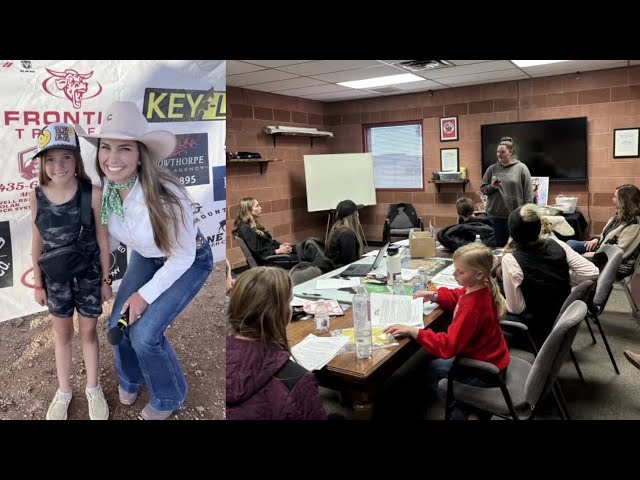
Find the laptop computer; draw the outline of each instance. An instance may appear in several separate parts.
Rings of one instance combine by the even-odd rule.
[[[386,243],[379,251],[373,264],[352,264],[339,274],[339,276],[344,277],[360,277],[367,276],[368,273],[378,268],[387,250],[389,243]]]

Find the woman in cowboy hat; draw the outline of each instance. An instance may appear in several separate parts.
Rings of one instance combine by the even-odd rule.
[[[104,184],[101,221],[108,226],[112,250],[121,242],[132,250],[126,272],[116,296],[109,324],[110,329],[115,327],[122,313],[128,312],[128,329],[122,340],[114,347],[116,368],[119,378],[119,395],[121,403],[130,405],[134,403],[142,386],[146,384],[150,392],[150,400],[141,413],[143,419],[166,419],[181,406],[187,396],[187,384],[175,352],[163,332],[195,296],[205,282],[213,267],[212,253],[208,243],[195,226],[189,197],[177,178],[157,164],[175,150],[176,138],[171,132],[158,130],[149,131],[147,121],[133,102],[116,101],[105,111],[100,133],[91,135],[78,128],[78,134],[97,147],[96,169]]]

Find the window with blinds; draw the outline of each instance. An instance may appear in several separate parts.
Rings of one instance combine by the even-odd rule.
[[[374,181],[376,189],[413,190],[423,190],[422,122],[398,122],[391,124],[364,125],[365,143],[365,151],[372,153],[374,166]]]

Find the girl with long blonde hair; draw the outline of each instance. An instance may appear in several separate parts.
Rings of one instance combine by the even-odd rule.
[[[496,283],[490,276],[493,263],[493,254],[488,247],[475,243],[471,243],[457,249],[453,256],[454,276],[461,288],[451,289],[443,286],[435,292],[419,291],[414,294],[414,298],[423,298],[423,301],[433,301],[446,311],[453,311],[453,319],[446,332],[437,333],[431,329],[397,324],[386,327],[384,332],[396,336],[411,336],[432,356],[427,365],[427,375],[431,388],[437,391],[437,384],[442,378],[446,378],[456,356],[479,360],[493,364],[504,374],[510,360],[510,355],[499,320],[506,314],[506,303]],[[466,383],[477,385],[491,385],[492,379],[470,377],[462,380]],[[466,418],[467,412],[457,410],[454,416]]]

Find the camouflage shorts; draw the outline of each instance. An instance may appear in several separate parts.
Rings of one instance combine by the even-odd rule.
[[[54,316],[65,318],[73,316],[74,308],[78,311],[79,315],[90,318],[98,318],[102,313],[101,290],[102,280],[101,267],[98,261],[84,273],[83,276],[67,282],[55,282],[45,276],[45,286],[47,294],[49,311]]]

